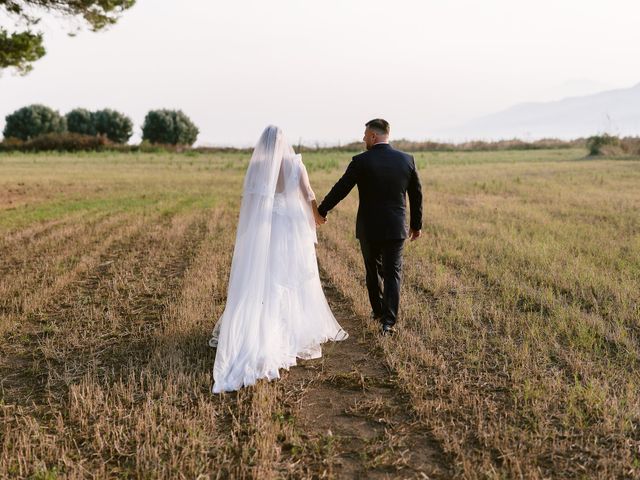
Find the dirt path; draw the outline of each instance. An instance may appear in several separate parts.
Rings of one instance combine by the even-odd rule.
[[[363,324],[367,319],[358,318],[337,289],[323,278],[325,292],[336,318],[351,337],[342,342],[325,344],[322,359],[303,361],[290,370],[286,380],[294,390],[300,389],[304,392],[295,409],[296,428],[304,440],[325,450],[326,458],[310,468],[318,477],[329,476],[339,478],[451,478],[446,456],[431,435],[417,424],[407,397],[396,384],[394,376],[383,361],[374,332]]]

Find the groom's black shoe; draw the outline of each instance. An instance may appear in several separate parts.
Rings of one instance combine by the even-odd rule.
[[[396,332],[395,328],[392,325],[384,324],[381,327],[381,334],[384,336],[393,336]]]
[[[375,312],[371,312],[370,317],[372,320],[380,322],[381,321],[382,315],[380,314],[376,314]]]

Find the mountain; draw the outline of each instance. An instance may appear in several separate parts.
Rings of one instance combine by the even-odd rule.
[[[640,83],[630,88],[610,90],[588,95],[571,97],[556,101],[519,104],[505,110],[473,120],[459,127],[438,132],[440,135],[457,140],[472,139],[504,139],[511,138],[534,139],[548,137],[568,139],[603,133],[618,135],[640,135]]]

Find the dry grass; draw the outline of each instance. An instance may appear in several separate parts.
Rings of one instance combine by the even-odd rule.
[[[320,369],[311,381],[296,382],[288,378],[216,397],[210,391],[214,351],[207,346],[208,335],[224,304],[246,155],[232,152],[191,157],[172,154],[3,155],[0,163],[0,478],[313,478],[337,476],[345,439],[299,421],[300,408],[306,408],[306,390],[320,384],[327,394],[340,389],[349,400],[342,408],[348,417],[369,419],[379,433],[362,441],[360,464],[381,476],[421,477],[411,468],[417,428],[433,437],[447,457],[446,478],[640,478],[640,243],[640,161],[586,160],[584,151],[567,149],[530,152],[417,153],[425,194],[425,237],[406,247],[400,331],[396,338],[379,338],[371,325],[363,325],[368,349],[383,358],[393,375],[393,382],[350,365],[341,372]],[[348,303],[352,316],[368,316],[360,253],[353,235],[356,192],[334,211],[320,233],[319,260],[326,279]],[[305,155],[316,192],[321,197],[339,175],[349,155],[331,152]],[[394,388],[397,399],[385,400]]]
[[[400,336],[382,343],[385,357],[399,377],[423,423],[455,457],[457,475],[467,478],[640,477],[640,216],[640,162],[578,161],[535,164],[524,162],[496,165],[481,163],[461,166],[435,165],[422,172],[426,190],[425,237],[406,247]],[[357,203],[352,198],[333,215],[322,233],[320,261],[343,293],[352,299],[354,310],[365,316],[368,312],[365,291],[361,288],[360,257],[356,241],[347,235]]]

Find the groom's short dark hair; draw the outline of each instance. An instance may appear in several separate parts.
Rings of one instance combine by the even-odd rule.
[[[388,135],[390,131],[390,125],[386,120],[379,118],[368,121],[365,126],[379,134],[384,135]]]

